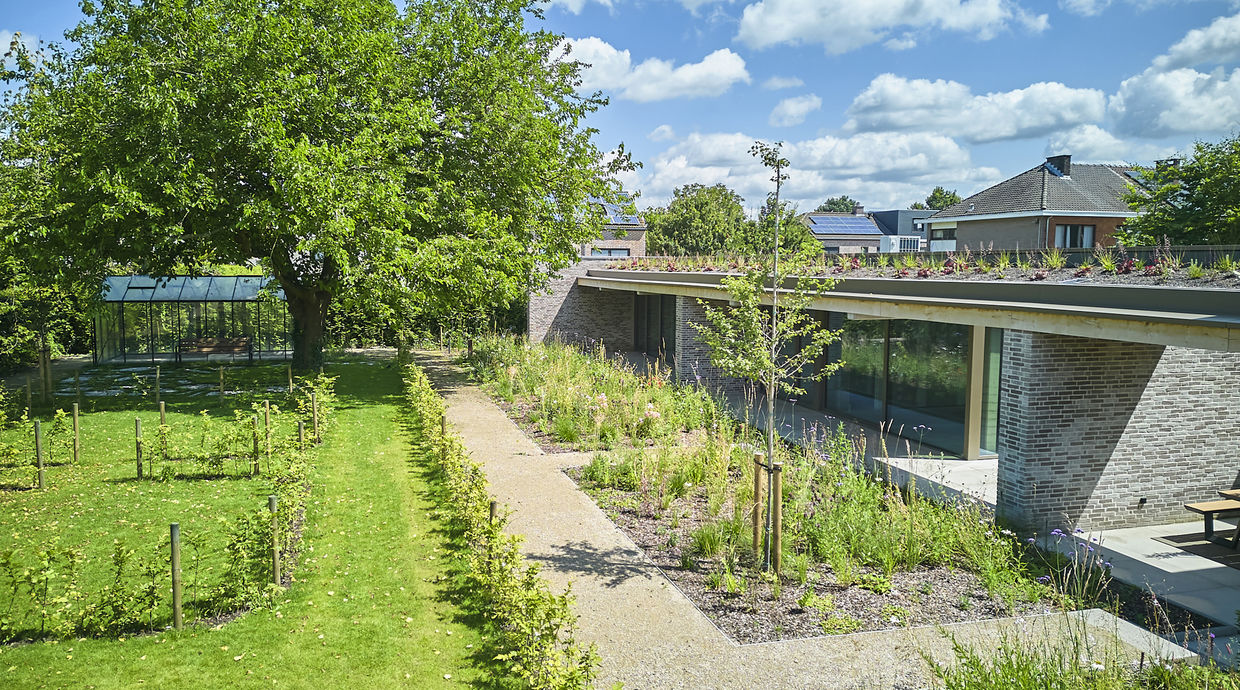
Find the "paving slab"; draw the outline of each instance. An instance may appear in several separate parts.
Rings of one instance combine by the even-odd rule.
[[[526,556],[543,564],[543,575],[556,592],[571,587],[579,617],[579,639],[597,645],[602,660],[597,688],[609,688],[618,683],[629,689],[694,688],[920,688],[929,684],[923,653],[943,662],[951,658],[951,637],[983,649],[992,649],[1000,637],[1040,641],[1061,639],[1072,631],[1091,640],[1112,640],[1118,636],[1114,619],[1084,612],[996,620],[950,626],[901,629],[740,646],[717,629],[561,470],[586,463],[590,453],[545,454],[478,388],[463,384],[459,373],[442,356],[422,354],[418,358],[447,401],[447,419],[473,458],[482,464],[497,500],[509,511],[508,530],[523,535]],[[1161,641],[1138,637],[1123,652],[1159,654]]]

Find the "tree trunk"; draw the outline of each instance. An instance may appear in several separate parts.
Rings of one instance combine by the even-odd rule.
[[[298,370],[318,371],[323,362],[323,349],[325,337],[325,322],[331,296],[324,291],[306,291],[300,296],[286,289],[286,298],[292,322],[293,367]]]

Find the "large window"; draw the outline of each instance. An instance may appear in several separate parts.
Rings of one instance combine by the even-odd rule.
[[[611,256],[626,257],[630,256],[630,250],[627,248],[605,248],[593,247],[591,250],[591,256]]]
[[[839,344],[839,359],[846,364],[829,378],[827,384],[827,408],[858,419],[875,423],[884,422],[887,321],[865,321],[843,320]]]
[[[1056,225],[1055,236],[1055,247],[1062,248],[1093,248],[1095,225],[1082,225],[1068,224],[1066,225]]]

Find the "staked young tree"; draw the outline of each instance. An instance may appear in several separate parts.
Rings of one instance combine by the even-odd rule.
[[[1,195],[12,212],[0,219],[0,231],[15,238],[20,258],[41,275],[98,287],[101,276],[118,265],[161,276],[226,263],[262,265],[283,287],[292,317],[295,366],[312,369],[321,361],[325,318],[331,301],[345,295],[382,304],[372,317],[400,321],[432,310],[472,312],[517,300],[574,257],[576,245],[597,233],[598,225],[585,211],[587,198],[612,196],[611,173],[629,162],[622,150],[606,166],[583,119],[605,101],[575,94],[581,65],[565,54],[560,37],[526,26],[541,17],[535,0],[423,0],[398,11],[389,0],[86,0],[84,21],[65,35],[72,47],[49,45],[37,56],[17,47],[16,68],[2,76],[16,87],[0,110]]]

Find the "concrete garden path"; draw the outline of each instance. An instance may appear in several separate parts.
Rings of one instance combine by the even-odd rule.
[[[595,643],[603,661],[596,688],[612,688],[618,683],[628,690],[667,688],[917,688],[929,685],[922,651],[944,661],[950,657],[950,640],[934,628],[904,629],[741,646],[720,632],[596,506],[561,470],[589,462],[590,453],[545,454],[477,387],[465,384],[462,374],[441,355],[422,353],[418,359],[446,399],[448,420],[474,459],[483,465],[497,500],[510,511],[509,530],[523,535],[526,557],[544,564],[543,575],[557,592],[570,585],[576,600],[581,640]],[[950,633],[983,649],[994,647],[1001,634],[1010,633],[1042,640],[1062,636],[1068,616],[1047,616],[950,626]],[[1105,630],[1089,627],[1091,637],[1109,634]],[[1071,620],[1086,621],[1089,616],[1074,616]]]

